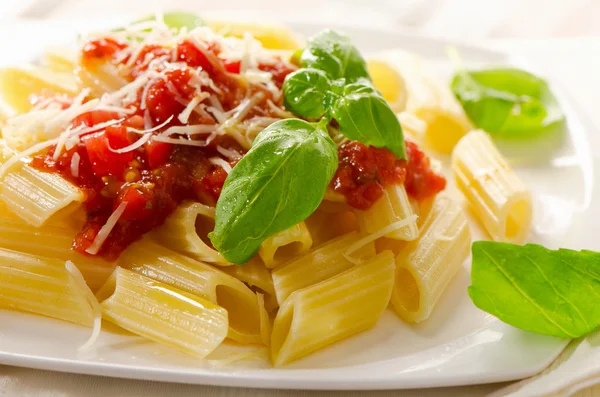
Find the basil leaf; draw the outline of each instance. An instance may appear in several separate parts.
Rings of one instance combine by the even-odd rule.
[[[542,132],[564,120],[564,116],[556,100],[545,81],[528,72],[513,68],[501,68],[477,71],[460,71],[453,79],[451,85],[453,91],[471,120],[477,127],[495,135],[509,138],[526,137]]]
[[[317,119],[323,116],[325,112],[324,99],[330,89],[331,83],[328,77],[323,71],[315,69],[300,69],[287,76],[284,83],[283,88],[284,106],[295,114],[302,117],[312,119]]]
[[[528,244],[524,246],[486,241],[473,242],[472,284],[469,288],[469,295],[477,307],[497,317],[504,322],[526,331],[565,338],[575,338],[588,334],[600,326],[600,253],[588,251],[576,251],[564,249],[553,251],[538,245]]]
[[[274,123],[262,131],[255,140],[251,149],[232,170],[226,180],[216,207],[216,225],[209,237],[214,246],[228,261],[238,264],[245,264],[257,252],[262,242],[270,236],[294,225],[307,218],[317,207],[323,199],[325,191],[337,168],[338,161],[336,146],[327,133],[325,122],[313,124],[297,119],[286,119]]]
[[[386,148],[393,152],[399,159],[406,159],[406,152],[402,129],[397,117],[381,94],[367,81],[363,81],[342,87],[340,95],[334,92],[339,85],[333,84],[334,93],[330,93],[334,98],[329,109],[329,116],[338,122],[340,132],[349,139],[359,141],[367,145]]]
[[[307,46],[303,51],[300,57],[300,64],[302,67],[318,69],[326,73],[329,78],[334,79],[344,78],[348,81],[353,82],[363,78],[370,79],[366,63],[358,51],[352,44],[348,37],[332,30],[325,30],[309,39]]]

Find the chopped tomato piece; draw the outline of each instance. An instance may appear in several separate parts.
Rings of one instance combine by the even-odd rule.
[[[92,166],[93,171],[96,176],[106,176],[111,175],[117,178],[122,179],[125,168],[127,168],[129,163],[134,159],[134,152],[120,153],[116,153],[109,149],[109,140],[104,132],[98,132],[85,136],[84,141],[88,156]],[[112,149],[118,149],[125,146],[117,146]]]
[[[133,77],[137,77],[141,72],[147,70],[149,63],[154,59],[160,58],[169,55],[170,51],[164,47],[156,45],[145,45],[142,49],[133,63],[133,67],[131,73]]]
[[[280,60],[278,62],[271,64],[261,64],[258,66],[259,70],[271,73],[273,77],[273,80],[278,87],[281,88],[285,79],[287,75],[296,70],[294,67]]]
[[[226,71],[230,73],[239,74],[241,69],[241,61],[235,61],[231,62],[225,62],[224,66]]]
[[[103,58],[108,57],[114,55],[118,51],[123,49],[127,47],[127,45],[116,41],[110,38],[101,38],[101,39],[90,41],[85,44],[83,48],[83,54],[84,58],[92,59],[95,58]]]
[[[112,120],[116,120],[119,119],[119,114],[116,112],[101,110],[96,110],[84,113],[83,113],[76,117],[71,121],[71,127],[77,127],[83,125],[89,127]]]
[[[145,144],[145,146],[147,159],[149,167],[153,169],[159,167],[163,165],[168,161],[172,151],[172,144],[167,143],[158,141],[152,139]]]
[[[118,149],[123,148],[128,146],[133,142],[129,139],[127,129],[125,126],[117,125],[108,126],[105,130],[105,134],[108,140],[110,147],[114,149]]]
[[[190,71],[183,69],[179,69],[166,73],[167,80],[172,84],[167,84],[164,78],[153,84],[148,90],[146,101],[147,107],[153,122],[157,124],[160,124],[168,120],[171,116],[175,117],[184,110],[185,105],[177,101],[177,96],[181,96],[185,99],[189,99],[194,90],[188,83],[191,77]],[[173,91],[171,87],[175,88],[176,92]]]
[[[176,56],[178,60],[186,63],[190,66],[195,67],[200,67],[208,73],[211,74],[215,72],[215,67],[202,51],[199,50],[196,45],[188,41],[183,41],[177,46],[176,51]]]
[[[152,212],[152,198],[153,194],[151,189],[146,189],[138,183],[124,187],[119,194],[119,199],[115,203],[116,207],[122,202],[126,202],[127,205],[120,219],[125,220],[139,220],[147,218]]]

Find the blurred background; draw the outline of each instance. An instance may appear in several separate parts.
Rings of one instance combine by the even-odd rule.
[[[64,19],[99,18],[110,15],[147,13],[151,8],[176,9],[191,9],[200,13],[227,12],[237,18],[249,18],[276,19],[283,14],[288,19],[319,21],[342,21],[347,24],[366,26],[373,25],[422,32],[435,36],[469,39],[498,38],[552,38],[600,35],[600,1],[596,0],[296,0],[229,0],[222,2],[216,1],[188,0],[1,0],[0,5],[0,20],[17,18],[38,19]]]

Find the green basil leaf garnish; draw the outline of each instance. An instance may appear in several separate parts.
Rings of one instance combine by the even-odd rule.
[[[339,131],[347,138],[377,147],[385,147],[394,153],[398,158],[405,159],[406,155],[402,128],[396,116],[383,97],[373,86],[368,73],[365,61],[347,37],[331,30],[327,30],[312,37],[300,56],[300,64],[304,67],[287,76],[283,86],[284,105],[290,111],[299,116],[310,119],[318,119],[324,116],[334,119],[339,125]]]
[[[397,117],[381,94],[366,81],[346,85],[340,95],[335,95],[328,113],[339,125],[340,132],[349,139],[359,141],[367,145],[378,147],[385,147],[394,153],[397,157],[402,159],[406,158],[406,152],[402,129]]]
[[[329,78],[334,79],[344,78],[348,81],[353,82],[362,78],[370,79],[366,63],[357,48],[353,46],[348,37],[332,30],[325,30],[309,39],[307,46],[302,52],[300,56],[300,66],[307,68],[312,68],[321,70],[326,73]]]
[[[283,88],[284,106],[295,114],[302,117],[312,119],[317,119],[321,117],[325,114],[324,99],[331,87],[331,83],[326,74],[320,70],[310,68],[308,69],[300,69],[292,73],[287,78]]]
[[[528,72],[513,68],[501,68],[475,71],[460,70],[452,80],[451,87],[455,95],[461,103],[467,115],[477,127],[497,136],[507,138],[516,138],[533,136],[548,129],[564,120],[564,115],[556,99],[551,92],[546,82],[540,78]]]
[[[337,168],[338,161],[336,145],[328,135],[325,121],[317,124],[297,119],[286,119],[274,123],[259,133],[250,150],[231,171],[226,180],[216,207],[216,227],[209,237],[215,248],[229,261],[236,264],[244,264],[257,252],[262,242],[272,235],[299,223],[313,213],[323,199],[327,187]]]
[[[535,333],[565,338],[576,338],[588,334],[600,326],[600,253],[589,251],[577,251],[565,249],[549,250],[539,245],[531,244],[520,246],[511,244],[486,241],[479,241],[472,244],[472,284],[469,288],[469,295],[477,307],[497,317],[504,322],[521,329]]]

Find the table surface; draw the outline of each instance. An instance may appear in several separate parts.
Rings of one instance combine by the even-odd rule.
[[[430,35],[473,40],[528,56],[535,62],[544,64],[549,74],[559,78],[565,87],[587,112],[600,130],[600,115],[597,111],[597,94],[600,90],[600,36],[600,25],[597,20],[600,13],[600,1],[594,0],[401,0],[305,0],[298,2],[267,0],[242,1],[230,0],[224,5],[218,2],[200,2],[196,0],[95,0],[22,0],[0,2],[0,20],[29,19],[75,19],[92,15],[96,18],[109,17],[117,12],[134,14],[149,8],[190,9],[212,11],[225,8],[239,14],[276,19],[278,14],[285,13],[300,18],[304,16],[333,21],[338,20],[359,25],[374,25],[421,32]],[[415,396],[426,397],[459,396],[483,396],[505,385],[494,385],[395,392],[325,392],[234,389],[135,381],[65,374],[0,366],[0,397],[26,396],[31,397],[114,397],[194,396],[223,397],[312,397]],[[600,386],[577,392],[576,397],[600,396]]]

